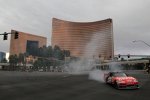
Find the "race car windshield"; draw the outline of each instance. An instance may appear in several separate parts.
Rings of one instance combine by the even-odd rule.
[[[128,76],[124,73],[114,73],[114,76],[117,77],[126,77]]]

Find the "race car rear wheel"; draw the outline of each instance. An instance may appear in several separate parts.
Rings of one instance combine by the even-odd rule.
[[[108,85],[108,76],[105,80],[105,81]]]

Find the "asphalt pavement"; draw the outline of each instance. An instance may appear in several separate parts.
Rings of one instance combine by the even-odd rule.
[[[136,71],[132,71],[126,72],[138,79],[140,83],[140,89],[134,90],[118,90],[109,85],[108,85],[103,82],[101,82],[93,80],[89,80],[88,75],[89,74],[76,74],[76,75],[64,73],[60,73],[42,72],[6,72],[0,71],[0,100],[111,100],[150,100],[150,75],[147,74],[143,72]]]

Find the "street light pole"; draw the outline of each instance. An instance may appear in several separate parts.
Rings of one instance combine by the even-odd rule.
[[[142,40],[136,40],[132,42],[135,42],[133,43],[137,42],[141,42],[148,46],[149,48],[150,46],[150,45],[144,41]],[[149,58],[149,62],[150,64],[150,60]]]
[[[142,40],[136,40],[134,41],[133,42],[133,43],[137,42],[141,42],[148,46],[149,48],[150,46],[150,45],[144,41]]]

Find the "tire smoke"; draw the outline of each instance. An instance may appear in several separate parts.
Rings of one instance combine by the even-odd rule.
[[[105,33],[104,35],[105,32],[102,32],[102,31],[98,33],[94,33],[92,37],[86,45],[85,44],[84,55],[80,58],[81,59],[77,61],[73,61],[68,65],[67,70],[67,72],[71,74],[85,74],[85,73],[89,75],[88,79],[93,80],[100,82],[104,82],[104,73],[107,72],[99,69],[94,68],[95,64],[101,64],[100,58],[98,56],[99,50],[102,51],[104,51],[103,48],[104,45],[106,45],[105,42],[104,42],[107,37]],[[111,62],[110,64],[109,62],[110,69],[108,70],[113,71],[120,71],[119,67],[116,63]],[[102,40],[98,37],[103,37],[104,39]],[[96,57],[92,57],[95,55],[96,55]]]
[[[89,73],[89,78],[90,80],[94,80],[100,82],[104,82],[104,74],[105,72],[101,70],[94,70]]]

